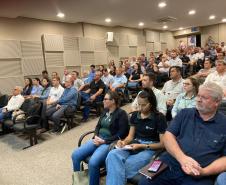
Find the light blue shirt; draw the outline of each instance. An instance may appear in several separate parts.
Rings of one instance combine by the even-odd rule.
[[[177,96],[179,97],[177,97],[171,113],[172,113],[172,117],[174,118],[177,114],[180,111],[185,108],[194,108],[196,105],[196,96],[193,95],[191,98],[186,97],[186,94],[184,93],[182,93]]]
[[[114,78],[113,82],[112,87],[115,88],[122,84],[126,85],[125,84],[127,83],[127,79],[125,75],[116,76],[118,75],[114,76]]]
[[[43,88],[40,84],[39,86],[32,86],[31,96],[32,95],[36,95],[41,96]]]

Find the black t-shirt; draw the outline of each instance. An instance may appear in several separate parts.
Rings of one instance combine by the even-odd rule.
[[[135,126],[135,134],[134,139],[149,141],[159,141],[159,134],[163,134],[165,131],[167,127],[167,124],[164,116],[160,113],[151,113],[149,117],[144,119],[141,118],[141,114],[138,112],[134,112],[131,117],[130,120],[130,124],[131,126]]]
[[[97,82],[96,82],[93,80],[90,84],[90,91],[91,89],[90,94],[95,94],[99,89],[103,89],[102,95],[104,93],[105,85],[104,83],[101,79]]]
[[[135,71],[133,72],[132,73],[132,80],[136,80],[140,79],[140,75],[141,73]]]

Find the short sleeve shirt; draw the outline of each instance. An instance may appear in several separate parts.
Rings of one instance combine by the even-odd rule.
[[[185,109],[181,110],[173,120],[167,130],[175,136],[178,143],[183,152],[194,159],[203,167],[205,167],[210,164],[214,161],[222,156],[226,156],[226,117],[221,112],[217,112],[213,118],[205,122],[200,116],[198,111],[194,108]],[[174,166],[180,166],[179,163],[169,154],[167,153],[161,157],[163,161]]]
[[[93,80],[90,85],[90,90],[91,88],[90,94],[95,94],[99,89],[103,89],[104,91],[105,86],[104,82],[101,80],[100,80],[97,82],[96,82]]]
[[[144,119],[141,118],[141,114],[138,112],[134,112],[131,117],[130,120],[130,125],[135,127],[135,139],[147,141],[159,141],[159,134],[163,134],[165,131],[167,126],[166,121],[164,117],[161,113],[151,113],[149,117]]]

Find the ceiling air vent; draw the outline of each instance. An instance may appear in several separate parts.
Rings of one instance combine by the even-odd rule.
[[[169,16],[165,17],[163,17],[159,19],[157,19],[157,22],[160,23],[175,22],[173,21],[177,20],[177,18]]]

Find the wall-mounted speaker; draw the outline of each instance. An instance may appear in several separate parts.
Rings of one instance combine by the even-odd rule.
[[[106,41],[107,42],[113,42],[114,40],[114,33],[112,32],[107,32]]]

